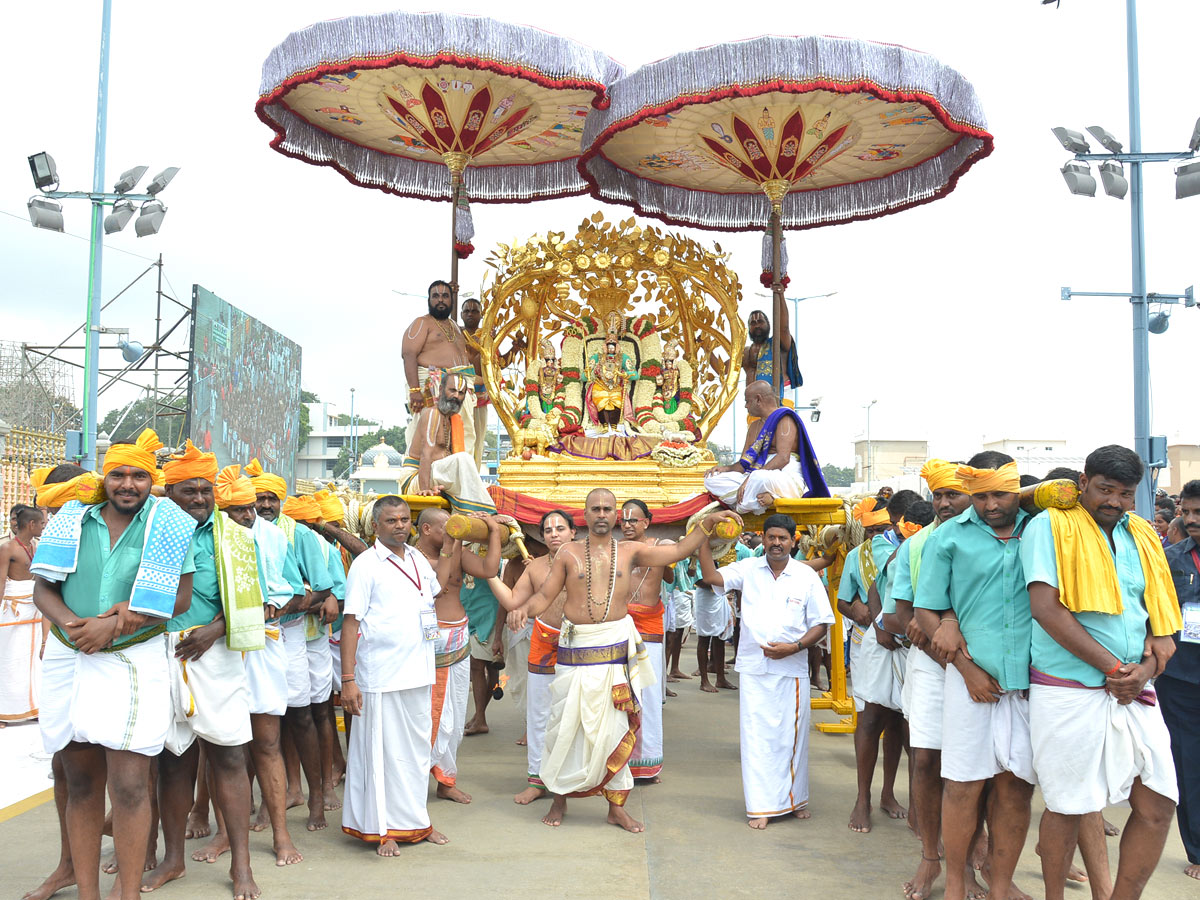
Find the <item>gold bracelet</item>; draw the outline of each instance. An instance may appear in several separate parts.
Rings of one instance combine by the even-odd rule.
[[[701,521],[698,525],[699,530],[706,536],[711,537],[713,531],[706,531],[703,526],[705,520],[701,520]]]

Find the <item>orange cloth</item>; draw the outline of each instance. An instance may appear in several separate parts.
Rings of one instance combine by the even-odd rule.
[[[341,500],[335,496],[327,489],[322,489],[317,491],[312,495],[319,505],[322,519],[327,522],[332,523],[342,522],[345,514],[344,507]]]
[[[926,461],[921,470],[920,475],[926,482],[931,492],[945,489],[968,493],[957,473],[959,465],[942,459],[932,458]]]
[[[146,428],[133,444],[113,444],[105,454],[103,465],[102,474],[107,475],[115,468],[126,466],[142,469],[153,476],[157,470],[155,452],[164,446],[151,428]]]
[[[245,475],[249,477],[257,493],[273,493],[281,502],[287,497],[287,485],[283,478],[274,474],[265,472],[260,462],[255,457],[245,468]]]
[[[899,531],[905,539],[910,538],[921,530],[923,526],[916,523],[909,522],[902,517],[897,526]]]
[[[537,674],[554,674],[557,657],[557,652],[560,630],[536,618],[532,624],[528,662],[528,671]]]
[[[162,470],[166,484],[171,485],[195,478],[198,478],[215,483],[219,468],[215,454],[202,452],[188,439],[185,444],[184,454],[172,456],[163,466]]]
[[[660,598],[657,603],[652,606],[630,603],[627,607],[627,611],[633,619],[638,632],[647,640],[657,636],[660,640],[651,642],[660,642],[664,633],[664,624],[663,620],[664,606]]]
[[[105,498],[100,477],[96,473],[88,472],[63,482],[40,485],[36,493],[36,502],[38,506],[57,510],[71,500],[78,500],[87,504],[99,503]]]
[[[862,524],[864,528],[886,523],[890,523],[890,516],[886,508],[876,511],[877,498],[872,497],[863,499],[853,508],[852,513],[854,519]]]
[[[240,474],[240,465],[231,465],[222,469],[216,477],[214,493],[217,507],[223,509],[233,506],[246,506],[256,503],[256,492],[250,479]]]
[[[456,414],[450,417],[451,423],[451,453],[455,453],[464,452],[465,448],[464,425],[461,415]]]
[[[288,497],[282,506],[281,513],[299,521],[304,522],[315,521],[321,518],[320,507],[316,500],[311,495],[305,495],[294,497]]]
[[[956,473],[961,480],[965,491],[971,494],[994,492],[1020,493],[1020,476],[1015,462],[1009,462],[996,469],[981,469],[963,465],[958,467]]]

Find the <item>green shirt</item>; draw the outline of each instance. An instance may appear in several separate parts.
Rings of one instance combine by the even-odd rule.
[[[1122,612],[1116,615],[1096,612],[1072,613],[1094,639],[1125,664],[1141,662],[1147,633],[1148,614],[1144,602],[1145,578],[1136,544],[1128,526],[1127,512],[1112,530],[1115,549],[1105,541],[1115,565],[1122,600]],[[1105,675],[1058,644],[1038,623],[1033,622],[1031,655],[1033,667],[1046,674],[1079,682],[1091,688],[1105,685]],[[1059,584],[1057,558],[1049,514],[1041,513],[1030,522],[1021,541],[1021,553],[1026,583],[1042,582],[1056,588]]]
[[[973,506],[960,515],[940,525],[925,543],[914,607],[938,611],[955,610],[960,629],[974,662],[990,674],[1004,690],[1020,690],[1029,688],[1030,645],[1032,632],[1032,618],[1021,558],[1021,534],[1030,516],[1019,509],[1012,537],[1002,540],[976,513]]]
[[[204,523],[198,525],[192,539],[189,551],[194,557],[195,569],[193,579],[192,600],[188,610],[167,622],[167,630],[174,632],[210,624],[223,609],[220,593],[215,561],[215,548],[213,530],[214,511]]]
[[[94,617],[129,599],[141,560],[147,520],[156,498],[150,497],[112,546],[109,528],[100,513],[106,503],[89,507],[82,517],[80,541],[76,571],[68,575],[60,586],[65,605],[78,617]],[[196,571],[192,550],[190,546],[181,566],[181,575]],[[135,638],[161,623],[155,622],[132,635],[121,637],[122,642]]]
[[[460,593],[460,600],[468,618],[470,632],[486,645],[491,641],[498,612],[498,602],[485,579],[476,577],[473,586],[467,587],[465,578]]]

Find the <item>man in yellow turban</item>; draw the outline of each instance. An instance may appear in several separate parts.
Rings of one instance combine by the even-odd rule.
[[[324,815],[327,794],[334,795],[332,783],[326,788],[322,779],[318,733],[311,704],[328,700],[332,691],[332,671],[329,686],[323,690],[314,687],[309,671],[306,613],[318,613],[323,621],[330,622],[337,617],[337,604],[330,594],[333,584],[319,538],[312,529],[283,510],[288,487],[281,477],[265,471],[255,458],[244,468],[256,491],[258,517],[282,529],[290,544],[285,572],[298,598],[285,608],[279,620],[288,657],[287,733],[296,746],[299,764],[287,753],[289,797],[301,795],[300,768],[309,786],[309,809],[308,830],[313,831],[328,827]],[[311,498],[299,501],[299,508],[306,517],[319,518],[319,508]],[[266,824],[260,809],[260,823]]]
[[[149,835],[148,794],[150,761],[164,746],[172,721],[171,686],[166,644],[166,619],[185,612],[191,602],[194,562],[189,540],[196,523],[172,503],[150,496],[157,451],[161,445],[153,431],[147,428],[134,444],[111,445],[102,466],[105,502],[89,505],[68,501],[47,526],[33,562],[35,604],[52,625],[43,660],[40,727],[46,751],[53,753],[72,745],[60,759],[70,788],[67,801],[71,860],[81,896],[99,896],[99,859],[106,784],[112,804],[114,841],[118,866],[126,873],[142,872]],[[128,900],[139,897],[139,880],[134,876],[122,882],[122,896]],[[153,565],[143,567],[143,553]]]
[[[1124,828],[1116,884],[1143,886],[1159,862],[1178,796],[1171,741],[1151,680],[1162,673],[1175,648],[1172,636],[1183,626],[1168,563],[1152,525],[1132,512],[1145,467],[1136,452],[1112,444],[1091,452],[1085,462],[1077,507],[1045,510],[1030,522],[1021,541],[1021,556],[1034,619],[1029,713],[1034,768],[1046,805],[1039,836],[1047,900],[1060,900],[1076,838],[1082,850],[1089,839],[1103,853],[1102,809],[1127,800],[1133,811]]]
[[[185,828],[195,793],[199,748],[203,746],[213,782],[213,798],[226,826],[218,831],[202,854],[211,862],[227,849],[231,854],[230,872],[234,894],[249,897],[258,892],[251,870],[247,830],[231,825],[249,820],[251,799],[245,768],[246,745],[251,741],[250,694],[243,654],[256,655],[263,646],[264,601],[253,536],[216,507],[214,491],[219,469],[215,454],[202,452],[188,440],[183,453],[173,457],[162,466],[167,496],[196,520],[191,546],[196,566],[189,610],[167,622],[175,714],[164,752],[159,756],[159,806],[165,845],[164,862],[145,877],[144,888],[152,891],[185,873]]]
[[[917,622],[931,642],[933,656],[947,663],[943,697],[944,721],[955,726],[943,730],[941,772],[945,782],[942,814],[946,864],[946,896],[963,897],[971,841],[978,823],[980,799],[986,783],[992,781],[990,833],[994,849],[990,861],[990,890],[992,896],[1009,896],[1015,864],[1025,840],[1034,780],[1027,699],[1032,621],[1021,561],[1021,538],[1030,516],[1020,507],[1019,474],[1011,456],[987,450],[956,470],[963,488],[971,494],[971,508],[942,524],[928,538],[923,552],[914,605]]]
[[[921,835],[921,861],[908,887],[914,897],[929,898],[934,882],[941,872],[940,857],[942,792],[941,763],[943,701],[945,673],[942,665],[928,653],[929,639],[916,624],[913,615],[913,602],[923,554],[929,538],[941,524],[963,513],[970,505],[970,497],[957,474],[959,464],[932,457],[923,464],[921,473],[931,494],[934,517],[933,522],[907,538],[897,552],[883,605],[885,627],[893,632],[906,634],[911,641],[904,690],[912,775],[912,802]],[[968,890],[976,889],[974,868],[966,873]]]
[[[898,711],[900,687],[893,665],[892,652],[880,644],[874,623],[880,612],[879,598],[872,591],[881,570],[897,548],[887,501],[872,496],[859,502],[851,513],[864,528],[865,540],[847,553],[839,587],[837,606],[843,617],[854,623],[850,635],[850,667],[854,698],[858,714],[855,736],[858,795],[849,820],[850,830],[863,833],[870,831],[871,789],[882,735],[884,746],[884,780],[880,796],[880,807],[890,818],[903,818],[907,813],[894,794],[895,779],[904,743],[904,722]]]

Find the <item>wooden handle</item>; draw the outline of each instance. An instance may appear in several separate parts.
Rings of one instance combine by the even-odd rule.
[[[461,514],[453,514],[447,519],[445,528],[446,532],[452,539],[459,540],[469,543],[485,543],[489,536],[489,528],[487,522],[482,519]],[[508,527],[502,531],[501,546],[506,545],[511,538],[511,531]]]
[[[1032,515],[1049,508],[1066,509],[1072,508],[1077,504],[1080,493],[1078,485],[1070,479],[1057,479],[1057,480],[1042,482],[1022,488],[1020,494],[1022,507]]]

